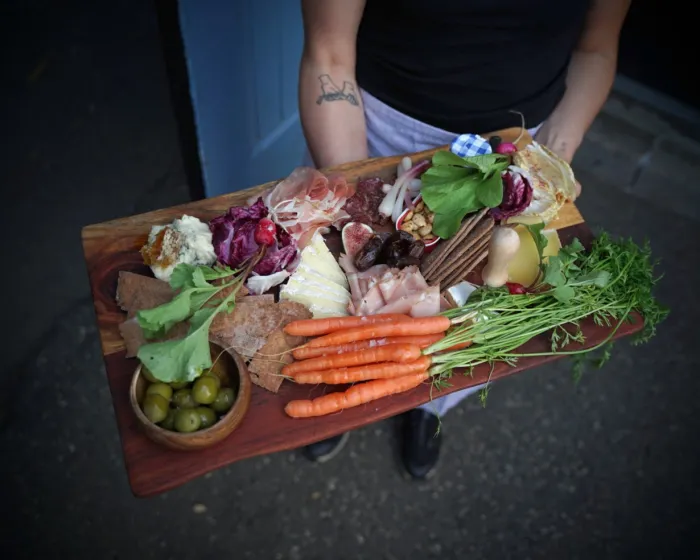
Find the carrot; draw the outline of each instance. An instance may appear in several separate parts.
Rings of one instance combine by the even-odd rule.
[[[333,317],[313,319],[299,320],[291,322],[284,327],[284,331],[289,335],[310,337],[311,336],[319,336],[340,330],[374,324],[388,323],[411,319],[408,315],[398,314],[379,314],[381,315]]]
[[[282,367],[282,374],[288,376],[304,372],[324,370],[343,367],[357,366],[379,362],[408,362],[418,359],[421,355],[421,350],[417,345],[405,344],[394,344],[386,346],[378,347],[340,354],[319,357],[292,363]]]
[[[385,362],[348,368],[343,368],[320,371],[304,372],[294,375],[294,382],[300,384],[316,384],[323,383],[333,385],[353,383],[375,379],[393,378],[426,371],[429,367],[432,360],[427,356],[423,356],[414,361],[406,363]]]
[[[458,343],[444,350],[444,352],[449,352],[463,349],[468,347],[472,345],[472,341],[464,341],[466,342]]]
[[[307,343],[306,347],[325,347],[343,344],[356,341],[393,336],[422,335],[441,333],[447,330],[451,324],[450,319],[444,316],[433,316],[431,317],[413,318],[407,320],[391,323],[379,324],[347,329],[316,338]]]
[[[285,411],[290,417],[299,418],[321,416],[364,404],[387,396],[407,391],[416,387],[429,377],[428,373],[424,371],[394,378],[374,380],[354,385],[345,391],[332,393],[310,400],[298,400],[290,401],[285,407]]]
[[[327,347],[319,347],[315,348],[304,345],[297,348],[292,351],[293,357],[297,360],[304,360],[321,356],[337,354],[392,344],[403,343],[415,344],[423,349],[440,340],[445,336],[441,333],[426,335],[389,337],[365,340],[339,345]]]

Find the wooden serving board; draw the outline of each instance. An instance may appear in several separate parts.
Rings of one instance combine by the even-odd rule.
[[[139,250],[145,242],[151,227],[156,224],[166,224],[186,213],[207,221],[233,206],[241,205],[277,182],[272,182],[251,189],[126,218],[85,227],[81,235],[96,313],[102,348],[130,485],[135,496],[148,496],[169,490],[210,471],[239,460],[259,455],[296,448],[393,416],[429,401],[431,397],[428,386],[326,417],[315,419],[290,419],[282,409],[291,399],[316,397],[329,389],[322,387],[297,386],[286,381],[276,395],[254,385],[249,410],[240,426],[223,442],[211,448],[194,452],[178,452],[162,448],[148,439],[139,429],[129,403],[129,384],[137,364],[136,359],[128,359],[117,327],[126,317],[115,301],[118,273],[123,270],[150,275],[149,270],[142,262]],[[387,180],[394,172],[402,156],[373,159],[336,167],[331,171],[344,174],[350,181],[379,175]],[[567,204],[549,227],[558,229],[563,244],[577,236],[584,244],[591,241],[592,235],[574,204]],[[499,363],[491,375],[494,380],[554,359],[550,357],[521,359],[515,368]],[[486,382],[489,367],[475,369],[473,377],[455,376],[451,387],[438,396]],[[586,321],[583,326],[588,348],[604,340],[610,332]],[[547,339],[540,338],[530,342],[523,350],[527,352],[546,351]],[[638,322],[620,327],[617,338],[637,331],[643,326]],[[415,161],[432,155],[436,149],[412,155]],[[506,132],[500,135],[506,140],[515,136]]]

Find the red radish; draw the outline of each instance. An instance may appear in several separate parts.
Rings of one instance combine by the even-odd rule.
[[[506,285],[511,295],[522,295],[527,293],[527,289],[521,284],[512,282],[507,282]]]
[[[261,245],[270,246],[274,244],[276,239],[276,226],[273,221],[268,218],[262,218],[257,224],[254,235],[255,242]]]
[[[495,152],[499,154],[509,154],[514,153],[518,151],[516,145],[512,143],[508,142],[502,142],[496,146]]]
[[[366,224],[358,222],[349,222],[342,228],[342,242],[345,253],[353,260],[355,256],[375,233],[372,227]]]

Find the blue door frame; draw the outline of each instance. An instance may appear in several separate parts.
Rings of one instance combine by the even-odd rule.
[[[298,70],[303,41],[300,2],[296,0],[180,0],[179,5],[179,22],[187,71],[205,196],[213,196],[246,188],[285,176],[301,162],[305,146],[299,121],[297,100]]]

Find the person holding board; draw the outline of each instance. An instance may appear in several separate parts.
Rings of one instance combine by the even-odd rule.
[[[308,148],[307,164],[326,167],[364,159],[415,152],[449,144],[458,134],[490,132],[521,125],[521,113],[532,136],[570,163],[585,134],[610,93],[616,71],[619,36],[631,0],[500,0],[439,0],[302,0],[305,40],[300,69],[299,100],[301,121]],[[420,479],[431,475],[439,458],[440,436],[436,437],[438,418],[479,387],[445,396],[405,414],[402,451],[403,464],[410,476]],[[305,447],[306,456],[315,461],[324,462],[337,454],[347,439],[346,434]]]

